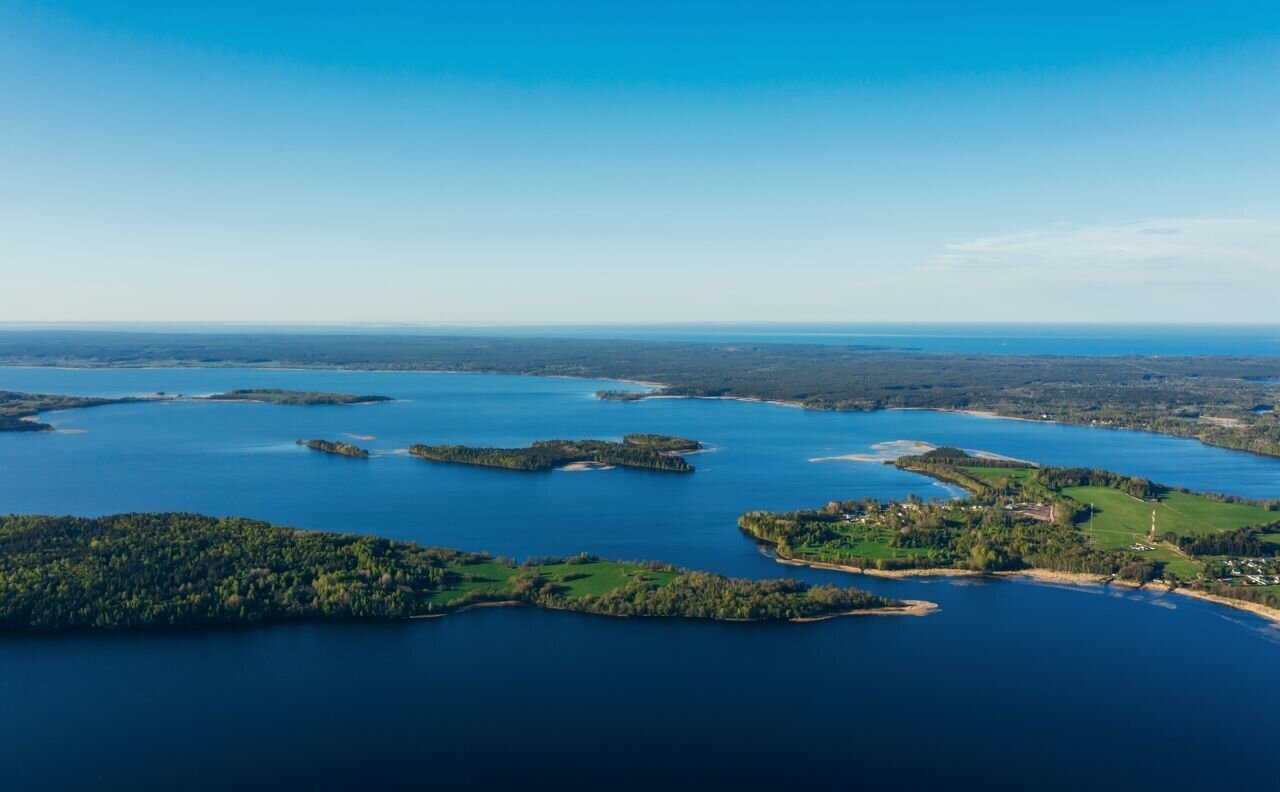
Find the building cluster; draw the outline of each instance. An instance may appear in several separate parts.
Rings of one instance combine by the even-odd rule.
[[[1230,559],[1223,562],[1227,575],[1219,580],[1232,585],[1251,586],[1256,585],[1271,586],[1280,585],[1280,574],[1276,574],[1276,568],[1263,559],[1246,559]]]

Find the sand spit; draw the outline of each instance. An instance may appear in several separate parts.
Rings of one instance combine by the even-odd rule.
[[[926,616],[941,610],[938,604],[923,600],[900,600],[906,607],[892,607],[861,609],[812,617],[800,617],[788,619],[789,622],[798,623],[816,622],[851,616],[880,615]]]
[[[873,444],[871,448],[871,453],[855,453],[825,457],[810,458],[809,462],[838,461],[874,462],[879,463],[893,461],[903,456],[916,455],[935,449],[937,446],[926,442],[913,440],[894,440]]]
[[[605,463],[593,461],[581,461],[568,464],[555,469],[559,471],[572,472],[579,472],[601,470],[613,470],[615,466]]]
[[[891,615],[924,616],[941,610],[937,603],[921,600],[901,600],[903,607],[891,607],[860,609],[811,617],[800,617],[784,620],[793,623],[803,623],[823,621],[850,616],[875,615]],[[421,619],[435,619],[464,612],[473,609],[495,607],[522,607],[528,604],[520,601],[509,600],[473,603],[441,613],[425,614],[407,617],[412,620]],[[616,618],[645,618],[619,614],[593,613],[549,606],[537,606],[550,610],[555,610],[592,616],[604,616]],[[710,619],[716,621],[755,623],[766,621],[761,619]]]
[[[847,461],[881,463],[892,462],[904,456],[911,456],[923,454],[939,447],[926,441],[912,440],[895,440],[872,444],[870,453],[854,453],[824,457],[810,458],[809,462]],[[980,449],[961,449],[974,458],[1034,464],[1020,459]]]

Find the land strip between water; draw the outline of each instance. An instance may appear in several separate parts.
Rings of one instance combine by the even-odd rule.
[[[765,546],[779,562],[886,577],[930,575],[1023,575],[1044,581],[1162,588],[1280,619],[1280,500],[1258,501],[1192,492],[1102,470],[1043,468],[1023,461],[975,456],[956,448],[934,448],[922,454],[898,457],[892,464],[965,489],[968,497],[947,501],[832,501],[821,509],[778,513],[752,511],[740,517],[740,528]]]
[[[790,404],[817,410],[865,411],[896,408],[944,410],[1108,428],[1129,428],[1197,439],[1206,444],[1280,457],[1280,356],[1014,356],[926,353],[880,348],[793,344],[743,344],[538,338],[276,334],[151,333],[108,331],[8,331],[0,332],[0,364],[77,367],[247,367],[496,373],[634,381],[655,386],[652,391],[604,390],[600,397],[627,401],[657,397],[731,398]]]

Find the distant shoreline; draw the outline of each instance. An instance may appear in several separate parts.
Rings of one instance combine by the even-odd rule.
[[[592,377],[579,375],[509,372],[495,370],[467,371],[440,369],[403,369],[342,365],[287,366],[268,363],[256,364],[244,362],[195,364],[183,361],[175,361],[168,365],[133,365],[126,363],[63,365],[0,364],[0,369],[7,368],[37,370],[44,369],[69,371],[204,369],[235,369],[302,372],[310,371],[354,372],[404,374],[512,376],[630,384],[653,389],[652,393],[638,393],[635,401],[654,399],[686,399],[736,401],[764,404],[821,412],[872,413],[883,411],[907,411],[962,414],[974,417],[1117,431],[1134,431],[1193,441],[1211,447],[1275,459],[1275,455],[1249,449],[1209,443],[1196,437],[1137,427],[1074,423],[1055,419],[1005,415],[993,411],[969,408],[929,407],[872,407],[854,410],[825,409],[790,400],[772,399],[749,396],[713,396],[670,394],[661,392],[669,385],[663,383],[615,377]]]

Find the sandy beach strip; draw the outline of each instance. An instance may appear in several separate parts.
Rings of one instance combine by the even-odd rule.
[[[578,472],[614,469],[615,466],[600,462],[588,461],[574,462],[554,469],[559,471],[570,472]]]
[[[1170,592],[1206,601],[1238,610],[1246,611],[1280,625],[1280,610],[1257,603],[1217,595],[1207,592],[1179,587],[1170,590]]]
[[[1280,610],[1256,603],[1222,596],[1184,587],[1166,588],[1158,582],[1144,584],[1093,573],[1079,573],[1040,569],[987,572],[960,569],[938,568],[900,570],[882,570],[845,565],[783,558],[771,553],[778,563],[795,566],[801,566],[888,578],[928,577],[932,576],[959,577],[1024,578],[1038,582],[1087,586],[1113,586],[1119,588],[1158,590],[1163,589],[1168,593],[1173,593],[1252,613],[1273,622],[1280,623]]]

